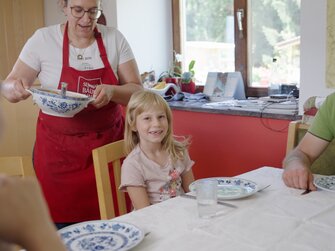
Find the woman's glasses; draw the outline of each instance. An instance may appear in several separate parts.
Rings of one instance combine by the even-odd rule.
[[[72,6],[74,7],[70,7],[72,16],[76,18],[82,18],[85,14],[87,12],[89,16],[90,19],[98,19],[102,13],[102,10],[95,7],[93,8],[87,9],[89,10],[83,10],[85,9],[79,6]]]

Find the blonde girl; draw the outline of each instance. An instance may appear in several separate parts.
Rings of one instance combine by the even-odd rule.
[[[140,91],[133,94],[127,106],[125,132],[125,143],[128,156],[123,162],[121,176],[121,184],[120,189],[127,191],[135,209],[139,209],[168,199],[189,191],[188,185],[194,180],[192,169],[194,162],[190,158],[187,149],[189,145],[188,139],[176,140],[173,134],[172,125],[172,113],[166,101],[159,95],[150,91]]]

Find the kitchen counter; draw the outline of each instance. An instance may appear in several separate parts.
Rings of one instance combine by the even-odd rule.
[[[281,105],[281,108],[278,108],[278,103],[269,103],[264,106],[260,107],[255,107],[252,101],[238,101],[236,102],[240,102],[236,105],[227,105],[227,103],[219,102],[209,102],[205,100],[193,100],[189,101],[172,101],[168,102],[172,110],[177,110],[199,112],[221,114],[227,115],[244,116],[263,118],[267,118],[293,121],[294,120],[300,120],[302,115],[298,115],[298,103],[294,104],[290,104],[290,107],[286,109],[285,105]],[[252,102],[250,106],[245,102]],[[244,102],[243,105],[241,105],[241,102]],[[292,107],[295,105],[297,107]]]

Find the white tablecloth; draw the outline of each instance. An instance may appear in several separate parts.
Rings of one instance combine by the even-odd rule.
[[[128,214],[114,219],[113,220],[131,223],[139,227],[145,232],[150,232],[138,246],[132,250],[136,251],[143,250],[150,251],[181,250],[239,250],[243,251],[262,250],[290,250],[294,251],[325,250],[335,250],[335,193],[320,190],[301,196],[302,191],[286,187],[281,180],[282,169],[267,167],[263,167],[241,175],[239,177],[256,182],[260,187],[271,184],[269,188],[243,199],[226,201],[237,206],[237,209],[220,206],[223,211],[221,215],[208,220],[200,219],[197,214],[197,207],[196,200],[178,197]]]

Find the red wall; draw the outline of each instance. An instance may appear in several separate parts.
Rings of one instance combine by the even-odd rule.
[[[173,110],[174,135],[188,135],[192,136],[192,143],[189,150],[191,158],[196,162],[193,171],[196,178],[211,177],[217,176],[228,177],[240,174],[257,168],[263,166],[281,167],[281,163],[285,155],[287,135],[287,130],[290,120],[280,120],[243,116],[238,116],[219,114]],[[272,129],[266,128],[263,123]]]

